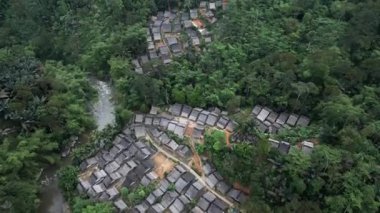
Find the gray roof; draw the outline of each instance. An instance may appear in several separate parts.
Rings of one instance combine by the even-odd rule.
[[[169,23],[163,23],[161,27],[162,32],[167,33],[171,32],[171,24]]]
[[[267,108],[263,108],[257,116],[257,119],[263,122],[263,120],[264,122],[270,113],[270,110]]]
[[[200,45],[200,40],[196,35],[195,37],[191,37],[191,41],[193,46],[197,46]]]
[[[164,193],[164,191],[163,191],[159,188],[156,189],[152,192],[155,197],[161,197]]]
[[[192,137],[196,139],[199,139],[203,137],[204,128],[198,127],[199,126],[195,127],[192,133]]]
[[[192,185],[188,188],[188,189],[185,194],[188,198],[192,200],[196,198],[198,195],[199,197],[200,190],[199,190]]]
[[[175,135],[176,134],[181,138],[185,137],[184,136],[185,131],[185,127],[180,125],[177,125],[174,131]]]
[[[204,193],[202,197],[207,200],[207,201],[212,202],[216,199],[216,196],[212,193],[209,191],[205,193],[205,195]]]
[[[193,121],[196,121],[200,112],[203,110],[199,108],[193,108],[193,109],[190,114],[189,119]]]
[[[211,114],[207,111],[203,110],[199,115],[198,119],[197,120],[198,123],[204,124],[206,122],[208,114]]]
[[[206,183],[212,188],[214,188],[219,181],[218,180],[214,174],[209,175],[206,179]]]
[[[173,191],[167,191],[163,196],[161,200],[161,203],[164,208],[166,208],[170,206],[173,201],[177,198],[179,194],[177,192]]]
[[[184,21],[189,20],[190,16],[189,17],[189,13],[184,11],[183,13],[182,11],[181,17],[181,21]]]
[[[170,121],[172,122],[169,122],[167,129],[168,130],[172,132],[174,132],[176,128],[177,124],[175,121]]]
[[[209,208],[209,211],[207,212],[218,213],[223,213],[224,211],[220,209],[217,205],[213,204],[211,204]]]
[[[190,20],[187,20],[183,21],[183,24],[184,28],[191,28],[192,26],[192,21]]]
[[[235,128],[236,128],[238,124],[234,121],[232,120],[230,120],[225,128],[227,130],[230,132],[233,132]]]
[[[165,129],[167,129],[168,125],[170,121],[169,119],[165,118],[161,118],[160,122],[160,126],[164,128]]]
[[[276,120],[278,116],[278,113],[274,112],[271,112],[267,118],[267,122],[268,121],[271,123],[275,123]]]
[[[169,11],[165,11],[164,13],[164,17],[169,18],[171,14],[171,12]]]
[[[152,205],[149,211],[148,209],[148,212],[153,213],[162,213],[165,209],[165,207],[159,203],[154,204],[153,207]]]
[[[169,208],[171,211],[171,212],[175,213],[173,212],[181,212],[183,211],[185,207],[181,200],[178,197]]]
[[[193,183],[193,185],[196,189],[201,190],[205,187],[204,186],[198,179],[197,181]]]
[[[175,170],[176,169],[181,173],[187,172],[186,171],[186,170],[182,165],[178,164],[175,166]]]
[[[179,145],[173,140],[172,140],[168,143],[170,144],[167,144],[168,147],[174,151],[177,150]]]
[[[276,148],[277,149],[279,145],[279,141],[272,140],[268,141],[271,143],[271,147],[274,148]]]
[[[255,120],[256,127],[259,131],[266,132],[268,128],[268,126],[267,126],[262,122],[258,120]]]
[[[203,170],[205,175],[207,176],[215,171],[215,168],[209,163],[207,162],[203,164]]]
[[[172,62],[172,59],[171,59],[169,54],[166,55],[162,54],[161,57],[161,59],[164,64],[168,64]]]
[[[163,132],[158,130],[157,128],[154,128],[150,130],[150,131],[153,136],[154,137],[158,139],[163,133]]]
[[[198,202],[197,205],[198,207],[204,211],[207,211],[208,207],[209,209],[210,203],[210,202],[205,199],[202,197],[201,197]]]
[[[175,105],[171,105],[169,109],[169,112],[175,116],[180,116],[182,111],[182,105],[180,104],[173,104]]]
[[[182,193],[183,191],[190,183],[184,180],[183,178],[180,178],[176,181],[175,186],[177,192]]]
[[[212,10],[216,10],[216,3],[214,2],[210,2],[209,5],[209,9]]]
[[[122,175],[123,176],[125,176],[133,169],[126,164],[124,164],[119,168],[118,173]]]
[[[196,19],[198,17],[198,13],[197,9],[191,9],[190,12],[190,18],[192,19]]]
[[[303,127],[305,127],[309,125],[310,121],[310,119],[308,117],[304,116],[300,116],[300,117],[297,122],[297,125]]]
[[[161,118],[157,116],[158,117],[154,117],[153,122],[153,126],[159,127],[158,126],[160,125],[161,119]]]
[[[192,210],[191,212],[194,213],[204,213],[203,209],[202,211],[198,206],[195,206]]]
[[[152,41],[148,41],[148,50],[154,50],[154,43]],[[150,37],[148,38],[153,38],[151,37]]]
[[[149,116],[146,116],[145,119],[145,125],[152,125],[153,121],[153,117]]]
[[[163,22],[159,20],[155,20],[157,21],[154,21],[153,26],[156,27],[160,27],[162,23]]]
[[[229,119],[227,117],[223,116],[221,116],[218,121],[217,123],[217,127],[221,129],[224,129],[228,123],[229,121]]]
[[[217,190],[223,194],[225,194],[230,190],[231,186],[230,186],[226,183],[223,181],[222,181],[218,183],[216,187]]]
[[[177,152],[179,156],[180,155],[183,158],[187,158],[191,157],[192,153],[189,147],[185,145],[180,145],[180,146]]]
[[[187,172],[187,170],[182,176],[182,177],[185,181],[190,182],[194,180],[195,178],[195,177],[191,172]]]
[[[178,44],[178,41],[176,37],[166,37],[168,45],[170,46],[176,44]]]
[[[163,191],[164,192],[166,192],[170,184],[168,180],[166,179],[162,179],[164,180],[160,181],[159,185],[159,189]]]
[[[226,205],[228,204],[224,202],[220,199],[218,198],[217,197],[213,204],[215,204],[217,206],[221,209],[225,211],[230,206]]]
[[[153,27],[152,30],[153,35],[156,33],[160,33],[160,27]]]
[[[113,173],[115,171],[120,168],[120,166],[117,162],[113,161],[112,162],[106,165],[105,167],[105,171],[109,174]]]
[[[184,105],[182,111],[181,116],[187,118],[188,118],[192,111],[192,108],[190,106]]]
[[[227,194],[229,197],[236,201],[238,201],[238,197],[240,193],[241,192],[235,189],[233,187]]]
[[[136,114],[135,117],[135,123],[142,123],[144,119],[144,115],[142,114]]]
[[[144,203],[143,203],[141,204],[140,204],[136,206],[135,207],[135,211],[136,209],[138,213],[145,213],[149,207],[149,206]]]
[[[278,123],[282,125],[284,125],[287,120],[289,116],[289,114],[288,114],[284,112],[280,114],[276,121],[276,123]]]
[[[298,119],[299,115],[293,114],[291,114],[288,119],[286,123],[287,124],[291,126],[295,126],[296,123]]]
[[[118,200],[114,202],[114,204],[119,211],[123,211],[127,209],[128,207],[123,200],[119,199]]]
[[[161,34],[159,33],[154,33],[153,35],[154,41],[160,41],[161,39]]]
[[[216,123],[218,119],[218,116],[216,114],[212,113],[210,115],[209,113],[207,120],[206,119],[206,124],[211,125],[209,126],[214,126]]]
[[[178,43],[176,44],[174,44],[170,46],[170,47],[174,54],[175,53],[181,53],[183,51],[182,46]]]
[[[186,32],[189,37],[197,37],[197,32],[191,28],[187,28],[189,29],[186,29]]]
[[[279,146],[278,148],[279,152],[284,153],[282,154],[286,154],[288,153],[290,148],[290,144],[287,142],[282,141]]]
[[[140,56],[140,58],[141,64],[145,64],[149,62],[149,59],[147,55],[144,55]],[[153,44],[152,41],[151,44]]]
[[[166,133],[163,133],[159,138],[159,140],[162,142],[160,143],[167,144],[170,142],[170,139]]]
[[[145,137],[146,131],[145,127],[143,126],[136,126],[135,129],[135,137],[138,138]]]
[[[168,174],[167,179],[168,181],[172,183],[176,182],[181,175],[181,174],[178,170],[174,169]]]
[[[158,58],[158,54],[157,54],[156,50],[150,50],[149,53],[149,57],[152,61],[153,60]]]
[[[166,46],[161,46],[159,49],[161,55],[165,55],[169,54],[169,48]]]
[[[301,148],[302,152],[306,154],[311,154],[312,150],[313,152],[314,144],[311,142],[303,141],[301,145],[302,145]]]
[[[110,199],[112,199],[116,197],[120,194],[118,190],[114,187],[112,187],[108,189],[107,188],[106,192],[109,196]]]

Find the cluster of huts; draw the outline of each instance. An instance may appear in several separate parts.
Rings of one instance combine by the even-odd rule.
[[[216,22],[215,12],[224,5],[222,1],[208,2],[202,0],[198,8],[191,9],[187,11],[179,11],[175,9],[166,11],[159,11],[156,16],[152,16],[146,33],[147,39],[147,53],[132,61],[135,68],[135,72],[142,74],[144,65],[148,63],[151,60],[160,60],[164,64],[172,63],[172,57],[181,56],[189,46],[197,48],[201,45],[202,41],[206,44],[212,42],[211,33],[206,28],[205,24],[201,18],[208,20],[212,24]]]
[[[89,158],[80,164],[81,173],[79,177],[77,189],[80,193],[87,194],[92,200],[107,201],[111,201],[120,212],[125,211],[128,207],[126,203],[122,200],[120,193],[121,187],[134,188],[140,185],[146,185],[158,179],[157,174],[153,171],[154,165],[152,157],[156,152],[155,150],[142,140],[136,140],[130,133],[129,135],[121,134],[114,140],[112,148],[98,152],[95,156]]]
[[[285,113],[287,112],[278,113],[266,107],[263,107],[257,104],[252,111],[252,115],[254,119],[258,129],[263,132],[273,133],[277,133],[279,131],[284,128],[288,128],[297,126],[301,127],[305,127],[309,125],[310,121],[308,117],[302,115]]]
[[[134,212],[225,212],[229,207],[228,205],[212,193],[189,171],[178,164],[162,181],[154,171],[154,164],[153,157],[157,151],[145,140],[148,138],[161,147],[178,156],[181,161],[186,162],[192,157],[193,153],[188,145],[180,143],[171,137],[168,131],[173,133],[180,138],[187,136],[198,139],[203,137],[205,126],[233,132],[237,123],[227,117],[227,113],[215,108],[205,110],[198,108],[192,108],[186,105],[176,104],[170,106],[167,112],[160,112],[159,108],[153,106],[149,114],[136,114],[133,123],[115,138],[112,147],[108,150],[103,150],[81,163],[80,167],[81,171],[79,178],[78,190],[93,199],[103,201],[112,201],[115,207],[121,212],[133,210]],[[247,198],[245,194],[229,185],[215,169],[213,165],[204,158],[202,168],[207,186],[214,189],[220,194],[239,204],[243,203]],[[254,118],[260,121],[273,121],[271,125],[284,121],[284,125],[293,126],[307,126],[310,121],[305,116],[289,115],[285,116],[281,113],[275,117],[270,115],[276,113],[265,107],[256,106],[253,111]],[[140,185],[146,186],[152,183],[156,183],[157,188],[141,203],[135,206],[128,206],[121,197],[120,192],[121,187],[134,188]],[[292,147],[289,143],[270,139],[271,146],[286,154]],[[304,141],[298,147],[302,152],[309,154],[313,151],[314,144],[310,142]],[[188,131],[190,125],[193,131]]]
[[[202,138],[206,127],[213,127],[231,132],[236,128],[237,124],[236,122],[228,118],[226,112],[221,112],[218,108],[214,108],[209,110],[204,110],[200,108],[193,108],[189,106],[180,104],[175,104],[170,106],[167,112],[157,114],[157,108],[153,107],[150,113],[145,115],[143,114],[136,114],[134,121],[134,123],[138,124],[142,124],[145,126],[155,126],[159,128],[164,131],[165,130],[170,131],[177,135],[180,138],[184,138],[185,134],[188,133],[187,136],[197,139]],[[190,127],[189,127],[191,123],[191,127],[191,131],[187,131]]]
[[[159,183],[157,188],[151,193],[148,196],[144,201],[136,206],[135,207],[136,212],[146,212],[153,213],[170,212],[174,213],[181,212],[208,212],[217,213],[226,212],[230,206],[224,202],[224,201],[218,198],[203,185],[200,180],[197,180],[193,174],[188,171],[186,171],[184,167],[180,165],[176,165],[174,169],[162,180]]]

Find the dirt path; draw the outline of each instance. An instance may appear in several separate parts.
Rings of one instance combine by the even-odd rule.
[[[185,163],[181,161],[181,160],[174,156],[170,153],[163,149],[158,145],[156,143],[153,139],[148,133],[147,135],[147,139],[152,142],[152,144],[156,149],[167,157],[180,164],[187,170],[195,176],[206,188],[208,190],[214,194],[216,196],[222,200],[226,203],[231,207],[235,206],[234,205],[234,204],[225,197],[221,195],[213,189],[207,185],[204,179],[200,176],[190,167]]]
[[[224,129],[226,140],[226,144],[230,149],[231,147],[230,139],[231,133],[229,131],[225,130]]]

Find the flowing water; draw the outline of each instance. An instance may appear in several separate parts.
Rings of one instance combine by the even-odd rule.
[[[71,164],[70,156],[66,158],[62,158],[59,165],[55,165],[45,169],[42,173],[41,177],[41,181],[43,186],[41,190],[40,197],[40,205],[37,212],[46,213],[65,213],[69,212],[69,208],[60,189],[59,189],[57,176],[56,174],[59,169],[64,166]],[[115,124],[115,107],[112,101],[112,91],[108,83],[101,81],[97,80],[93,80],[94,87],[98,93],[98,98],[96,102],[92,107],[92,113],[97,125],[97,129],[100,130],[104,129],[108,124]]]

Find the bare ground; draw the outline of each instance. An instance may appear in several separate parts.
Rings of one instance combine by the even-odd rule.
[[[173,161],[172,161],[166,157],[162,153],[158,153],[153,157],[154,165],[155,163],[154,170],[160,178],[161,179],[165,178],[165,174],[169,173],[172,169],[173,169],[174,165]]]

